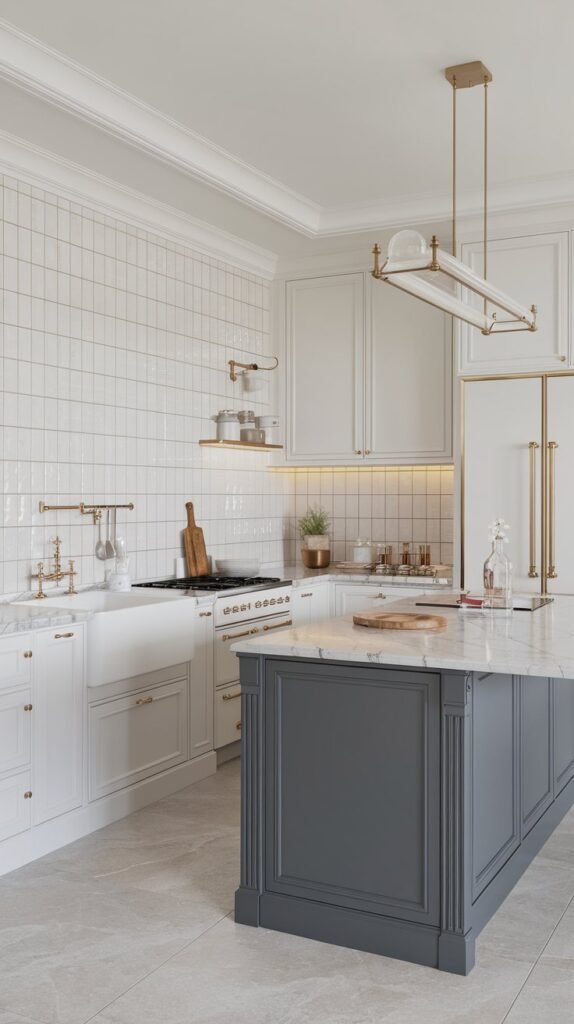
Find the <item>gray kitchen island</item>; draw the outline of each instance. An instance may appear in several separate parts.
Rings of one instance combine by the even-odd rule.
[[[243,736],[242,748],[241,875],[235,903],[235,920],[466,974],[473,968],[475,939],[574,801],[574,598],[563,597],[535,612],[516,611],[510,616],[448,609],[446,631],[434,634],[396,633],[353,626],[352,616],[237,643],[241,667]],[[393,610],[419,611],[411,601],[393,604]]]

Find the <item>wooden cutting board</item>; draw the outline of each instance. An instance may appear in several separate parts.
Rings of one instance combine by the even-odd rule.
[[[352,615],[354,624],[379,629],[435,631],[445,629],[447,625],[447,617],[433,614],[390,612],[364,612],[366,613]]]
[[[205,544],[203,530],[196,525],[195,521],[193,503],[189,501],[186,505],[188,522],[186,527],[183,532],[184,540],[184,546],[187,568],[189,575],[201,576],[209,574],[209,564]]]

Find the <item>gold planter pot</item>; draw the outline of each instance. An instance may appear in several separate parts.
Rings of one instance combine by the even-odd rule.
[[[330,559],[330,549],[313,549],[302,547],[301,550],[302,560],[305,567],[312,569],[329,567]]]

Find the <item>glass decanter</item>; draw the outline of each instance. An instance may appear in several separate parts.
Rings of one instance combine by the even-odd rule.
[[[483,572],[484,592],[484,608],[495,609],[512,609],[512,565],[504,550],[504,546],[508,539],[507,535],[508,525],[501,519],[497,519],[489,528],[491,543],[491,552],[484,564]]]

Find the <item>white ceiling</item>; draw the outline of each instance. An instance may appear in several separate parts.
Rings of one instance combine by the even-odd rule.
[[[409,209],[420,218],[444,215],[450,186],[450,88],[440,73],[446,65],[481,58],[495,75],[490,93],[492,207],[511,207],[514,194],[520,203],[574,194],[574,93],[571,66],[574,6],[569,0],[549,0],[539,5],[517,0],[486,0],[472,4],[458,0],[286,0],[99,0],[95,3],[66,0],[0,0],[0,17],[163,115],[155,120],[155,132],[165,117],[191,132],[196,149],[209,140],[211,167],[218,158],[218,186],[249,203],[259,190],[267,193],[258,208],[311,235],[391,222],[402,220]],[[460,93],[461,186],[472,208],[480,187],[481,89]],[[189,172],[194,172],[194,155],[189,153]],[[1,73],[10,77],[6,56]],[[187,159],[179,149],[179,167]]]

